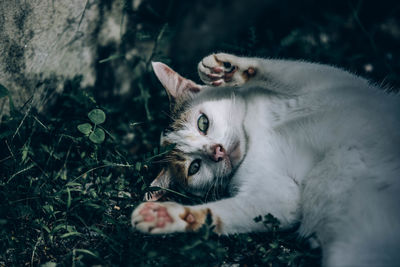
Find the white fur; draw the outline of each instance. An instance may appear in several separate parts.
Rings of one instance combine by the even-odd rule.
[[[241,58],[226,54],[215,54],[204,59],[199,64],[200,76],[206,84],[212,84],[207,74],[221,75],[222,85],[239,85],[236,96],[196,103],[191,108],[188,123],[184,129],[172,133],[166,137],[187,154],[189,164],[195,157],[203,157],[205,147],[218,142],[228,148],[234,140],[240,140],[242,161],[238,165],[228,186],[234,197],[191,207],[195,209],[209,208],[215,218],[219,217],[222,222],[222,230],[225,234],[265,230],[262,225],[253,221],[256,216],[271,213],[281,221],[283,228],[301,222],[299,233],[305,237],[316,236],[323,249],[323,262],[325,266],[391,266],[400,265],[399,251],[400,247],[400,102],[397,96],[388,95],[361,78],[339,69],[324,65],[295,61],[272,60],[255,58]],[[209,185],[215,183],[214,179],[224,172],[222,162],[215,163],[204,160],[201,170],[192,178],[190,186],[197,192],[206,191]],[[211,67],[221,67],[218,61],[229,62],[239,68],[231,81],[226,83],[221,73],[213,73]],[[201,111],[210,118],[210,129],[206,136],[199,134],[196,122]],[[241,73],[250,67],[255,68],[258,72],[246,84]],[[261,87],[274,94],[249,94],[253,87]]]

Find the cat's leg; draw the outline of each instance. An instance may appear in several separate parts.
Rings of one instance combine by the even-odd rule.
[[[256,213],[252,214],[245,209],[235,207],[224,201],[214,202],[214,205],[210,205],[192,206],[186,206],[172,202],[151,202],[143,203],[136,208],[132,215],[132,224],[134,228],[142,232],[154,234],[160,234],[178,232],[189,232],[198,230],[206,221],[207,216],[211,216],[213,225],[215,226],[214,231],[218,233],[231,233],[257,231],[266,230],[262,223],[255,223],[253,219],[264,213]],[[240,212],[246,212],[245,219],[240,216]],[[221,211],[221,204],[224,208]],[[231,216],[233,212],[236,216]],[[218,203],[216,207],[215,202]]]
[[[255,222],[254,218],[260,215],[266,215],[270,213],[279,219],[283,228],[290,227],[293,223],[297,222],[298,216],[297,202],[295,198],[296,193],[290,194],[291,199],[279,199],[276,194],[271,193],[269,197],[265,197],[266,192],[252,192],[252,194],[240,195],[230,198],[195,206],[186,206],[172,202],[149,202],[143,203],[136,208],[133,213],[131,219],[133,227],[143,232],[154,234],[161,233],[184,232],[197,231],[206,221],[207,216],[211,216],[213,225],[215,225],[214,231],[221,234],[241,233],[245,232],[264,231],[268,231],[262,223]]]
[[[262,82],[261,87],[264,87],[271,91],[283,93],[292,93],[313,91],[317,91],[334,88],[340,86],[358,88],[368,86],[368,81],[343,70],[331,66],[301,61],[268,59],[245,57],[239,57],[234,55],[223,53],[216,53],[203,58],[198,65],[198,71],[200,78],[205,84],[213,86],[239,86],[249,82]]]
[[[198,72],[201,79],[204,83],[209,85],[216,86],[223,86],[228,85],[232,86],[237,85],[241,85],[245,83],[250,79],[256,76],[256,70],[259,66],[257,60],[249,58],[239,57],[234,55],[223,53],[216,53],[218,54],[213,54],[206,57],[201,60],[198,65]]]

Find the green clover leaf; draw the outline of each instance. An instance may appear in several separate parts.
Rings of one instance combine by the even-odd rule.
[[[89,135],[92,130],[92,125],[89,123],[83,123],[85,124],[81,124],[77,126],[77,129],[82,133],[85,135]]]
[[[103,130],[99,128],[95,128],[93,132],[89,135],[89,139],[94,143],[98,144],[102,143],[105,139],[105,134]]]
[[[92,109],[88,114],[89,119],[96,125],[104,123],[106,119],[106,114],[100,109]]]

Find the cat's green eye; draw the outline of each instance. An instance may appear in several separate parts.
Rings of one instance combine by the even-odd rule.
[[[198,119],[197,124],[198,128],[202,133],[206,134],[209,127],[209,121],[206,115],[205,114],[201,114],[201,115]]]
[[[199,171],[201,164],[201,160],[199,159],[197,159],[193,161],[192,162],[189,167],[188,174],[188,176],[191,176],[195,174]]]

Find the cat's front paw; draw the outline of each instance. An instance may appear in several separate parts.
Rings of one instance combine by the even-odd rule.
[[[198,67],[198,72],[201,80],[206,84],[214,86],[235,85],[241,85],[248,81],[250,77],[253,77],[256,73],[256,68],[252,64],[252,62],[248,62],[248,59],[239,57],[232,55],[223,53],[219,53],[210,55],[204,58],[199,62]]]
[[[179,204],[171,202],[145,202],[138,206],[134,211],[131,218],[132,226],[136,229],[142,232],[154,234],[170,233],[177,232],[183,232],[187,230],[188,222],[183,219],[185,219],[184,215],[186,212],[185,207]]]

